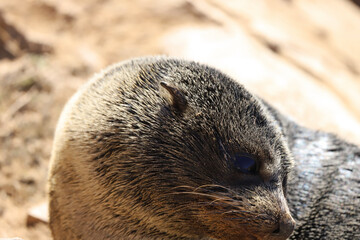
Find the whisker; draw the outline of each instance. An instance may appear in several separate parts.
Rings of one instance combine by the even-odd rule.
[[[213,204],[217,202],[217,201],[224,200],[231,200],[229,201],[233,200],[229,197],[225,197],[227,198],[224,197],[223,198],[219,198],[214,200],[211,202],[209,203],[212,204]],[[227,203],[230,204],[232,203]]]
[[[167,194],[177,195],[186,194],[204,197],[212,199],[211,201],[204,201],[196,203],[202,206],[213,206],[212,213],[221,215],[225,217],[224,219],[227,219],[235,221],[240,221],[239,224],[243,221],[248,221],[252,220],[257,219],[264,221],[272,221],[273,219],[269,215],[261,213],[257,213],[256,209],[252,203],[251,199],[245,198],[234,191],[226,187],[220,185],[214,184],[207,184],[196,187],[189,186],[187,185],[183,185],[172,188],[175,189],[183,189],[186,191],[181,191],[171,192]],[[213,191],[209,188],[219,188],[224,190],[227,192],[219,192]],[[255,191],[252,189],[244,189],[244,192],[250,192]],[[231,215],[235,216],[230,218],[225,216],[231,216]]]
[[[222,213],[222,214],[235,213],[233,214],[240,213],[251,213],[253,212],[242,210],[243,211],[233,210],[229,210],[231,211],[223,212]]]
[[[197,190],[202,189],[208,187],[214,187],[221,188],[225,190],[234,194],[235,192],[232,190],[226,187],[220,185],[214,184],[205,184],[207,185],[202,185],[194,189],[196,190],[193,191],[199,191]]]
[[[196,188],[191,186],[185,185],[181,185],[179,186],[174,187],[171,189],[185,188],[190,189],[194,189]]]
[[[195,192],[173,192],[168,194],[180,194],[178,195],[183,194],[190,194],[202,196],[213,198],[218,198],[218,196],[210,194]]]

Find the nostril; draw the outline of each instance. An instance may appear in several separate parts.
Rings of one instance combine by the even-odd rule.
[[[273,231],[273,234],[280,237],[280,236],[285,239],[289,237],[292,233],[295,227],[295,223],[293,219],[287,219],[285,222],[284,220],[279,223],[279,227]]]
[[[288,219],[286,222],[282,222],[280,225],[280,228],[282,228],[287,232],[291,232],[289,233],[293,232],[293,231],[295,227],[295,221],[291,218],[292,219]]]

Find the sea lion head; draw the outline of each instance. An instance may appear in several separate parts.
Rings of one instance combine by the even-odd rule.
[[[135,62],[113,69],[106,77],[115,78],[122,71],[136,70],[131,88],[118,86],[118,113],[105,117],[110,127],[99,132],[94,132],[94,139],[102,142],[102,149],[94,148],[93,155],[98,179],[105,187],[110,199],[104,199],[115,214],[126,214],[128,219],[127,231],[145,231],[149,238],[160,236],[171,239],[286,239],[292,232],[295,224],[288,209],[286,198],[286,187],[288,176],[292,163],[292,158],[285,140],[278,125],[261,101],[242,86],[221,72],[205,65],[185,61],[162,58],[154,60]],[[105,159],[112,158],[111,164]]]

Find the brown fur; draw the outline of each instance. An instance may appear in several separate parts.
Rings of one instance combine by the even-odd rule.
[[[114,65],[95,77],[79,91],[67,104],[58,123],[51,160],[49,183],[50,205],[50,224],[54,239],[286,239],[293,230],[294,222],[290,215],[285,198],[287,176],[292,165],[292,157],[279,127],[265,106],[259,100],[230,78],[215,69],[192,62],[160,57],[154,57],[134,60]],[[250,170],[244,167],[249,158],[256,161]],[[248,154],[246,159],[240,154]]]

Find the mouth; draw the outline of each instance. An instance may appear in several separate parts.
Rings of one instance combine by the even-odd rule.
[[[278,240],[287,239],[292,233],[295,226],[295,222],[289,212],[285,198],[282,196],[280,200],[278,194],[270,193],[265,190],[251,190],[247,189],[241,192],[217,185],[206,185],[195,188],[188,187],[177,194],[182,194],[190,195],[197,201],[194,205],[197,213],[197,219],[207,228],[204,232],[208,232],[208,239],[214,240],[243,239],[255,240],[259,239]]]

